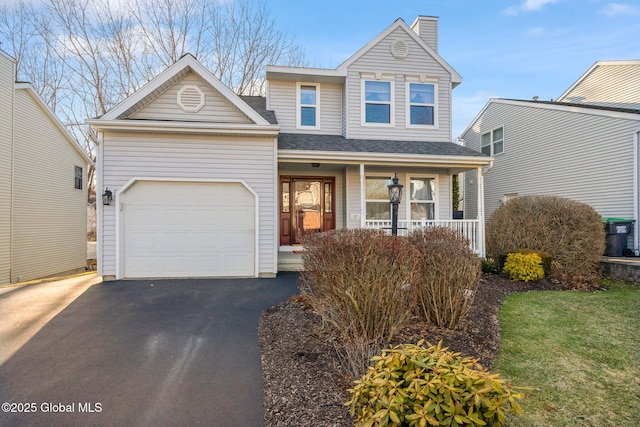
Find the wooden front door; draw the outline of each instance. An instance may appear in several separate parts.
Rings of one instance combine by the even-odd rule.
[[[300,244],[305,235],[335,229],[334,197],[334,187],[335,181],[333,177],[312,178],[308,177],[280,177],[280,245],[293,245]]]

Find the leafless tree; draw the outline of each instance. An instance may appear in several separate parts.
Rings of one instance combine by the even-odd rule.
[[[124,2],[109,0],[46,0],[41,4],[28,4],[21,1],[15,5],[0,7],[0,41],[4,42],[3,49],[17,59],[17,78],[29,80],[47,103],[61,119],[94,160],[96,152],[95,138],[84,123],[86,119],[103,115],[116,104],[134,92],[155,75],[187,53],[193,54],[219,79],[239,94],[264,94],[264,69],[267,64],[305,65],[304,53],[287,33],[279,29],[269,11],[266,1],[238,0],[222,1],[200,0],[131,0]],[[92,183],[95,172],[92,167],[89,172]]]

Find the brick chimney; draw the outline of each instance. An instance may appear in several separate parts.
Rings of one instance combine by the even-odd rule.
[[[420,15],[416,19],[412,25],[411,24],[411,29],[422,39],[436,52],[438,51],[438,17],[430,16],[425,16]]]

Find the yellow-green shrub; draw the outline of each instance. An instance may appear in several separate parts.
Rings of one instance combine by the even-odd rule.
[[[540,256],[542,263],[541,265],[544,271],[544,276],[550,276],[552,272],[553,257],[549,254],[543,251],[539,250],[535,250],[519,248],[507,251],[501,254],[498,258],[498,266],[499,272],[502,272],[508,255],[513,253],[530,254],[536,254]]]
[[[384,351],[372,359],[375,363],[350,391],[352,399],[344,405],[350,406],[351,414],[357,416],[355,422],[357,426],[405,425],[410,426],[503,426],[505,422],[505,413],[512,412],[523,414],[517,401],[525,396],[521,393],[517,393],[496,374],[492,374],[471,358],[449,351],[441,345],[424,347],[422,340],[416,345],[401,345]]]
[[[512,280],[527,282],[533,280],[533,281],[538,280],[544,277],[545,272],[542,266],[542,258],[536,253],[525,253],[515,252],[508,254],[503,268],[503,272],[507,273]]]

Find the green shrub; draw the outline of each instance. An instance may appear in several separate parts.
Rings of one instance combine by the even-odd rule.
[[[551,255],[547,253],[542,251],[538,251],[527,249],[515,249],[504,252],[500,255],[498,263],[499,272],[503,271],[505,263],[507,259],[508,255],[515,253],[526,254],[537,254],[541,259],[541,265],[544,271],[544,276],[550,276],[552,271],[553,259]]]
[[[500,268],[498,263],[492,258],[486,258],[481,260],[481,269],[483,273],[496,274],[500,273]]]
[[[552,275],[571,286],[579,286],[586,280],[594,277],[605,246],[605,234],[600,215],[592,208],[586,204],[555,196],[523,196],[510,200],[503,204],[492,214],[487,223],[486,241],[488,254],[496,259],[507,251],[519,248],[525,248],[550,254],[553,258]]]
[[[413,290],[419,311],[425,320],[438,326],[453,329],[457,327],[468,311],[473,301],[478,286],[481,273],[480,261],[476,255],[470,250],[469,243],[462,235],[448,228],[440,227],[431,227],[423,230],[413,232],[409,237],[410,242],[417,248],[422,256],[418,272],[414,279]]]
[[[404,425],[409,426],[501,426],[505,424],[505,413],[511,412],[522,414],[517,400],[524,398],[523,394],[514,392],[510,385],[478,364],[476,359],[461,356],[438,345],[425,348],[422,340],[416,345],[402,345],[383,351],[381,356],[373,357],[375,363],[361,379],[355,382],[355,387],[349,390],[351,397],[345,405],[350,406],[351,415],[356,417],[356,426]]]
[[[304,270],[301,274],[301,287],[313,309],[321,316],[325,325],[329,327],[336,338],[336,347],[342,358],[345,373],[359,376],[366,371],[371,355],[375,354],[405,325],[411,314],[411,296],[410,285],[417,270],[420,253],[404,238],[387,235],[382,231],[358,229],[354,230],[337,230],[312,236],[304,241],[305,251],[302,256]]]
[[[542,266],[542,259],[538,254],[534,253],[525,254],[523,253],[516,252],[508,254],[504,266],[503,271],[508,274],[513,281],[535,281],[544,277],[544,270]]]

